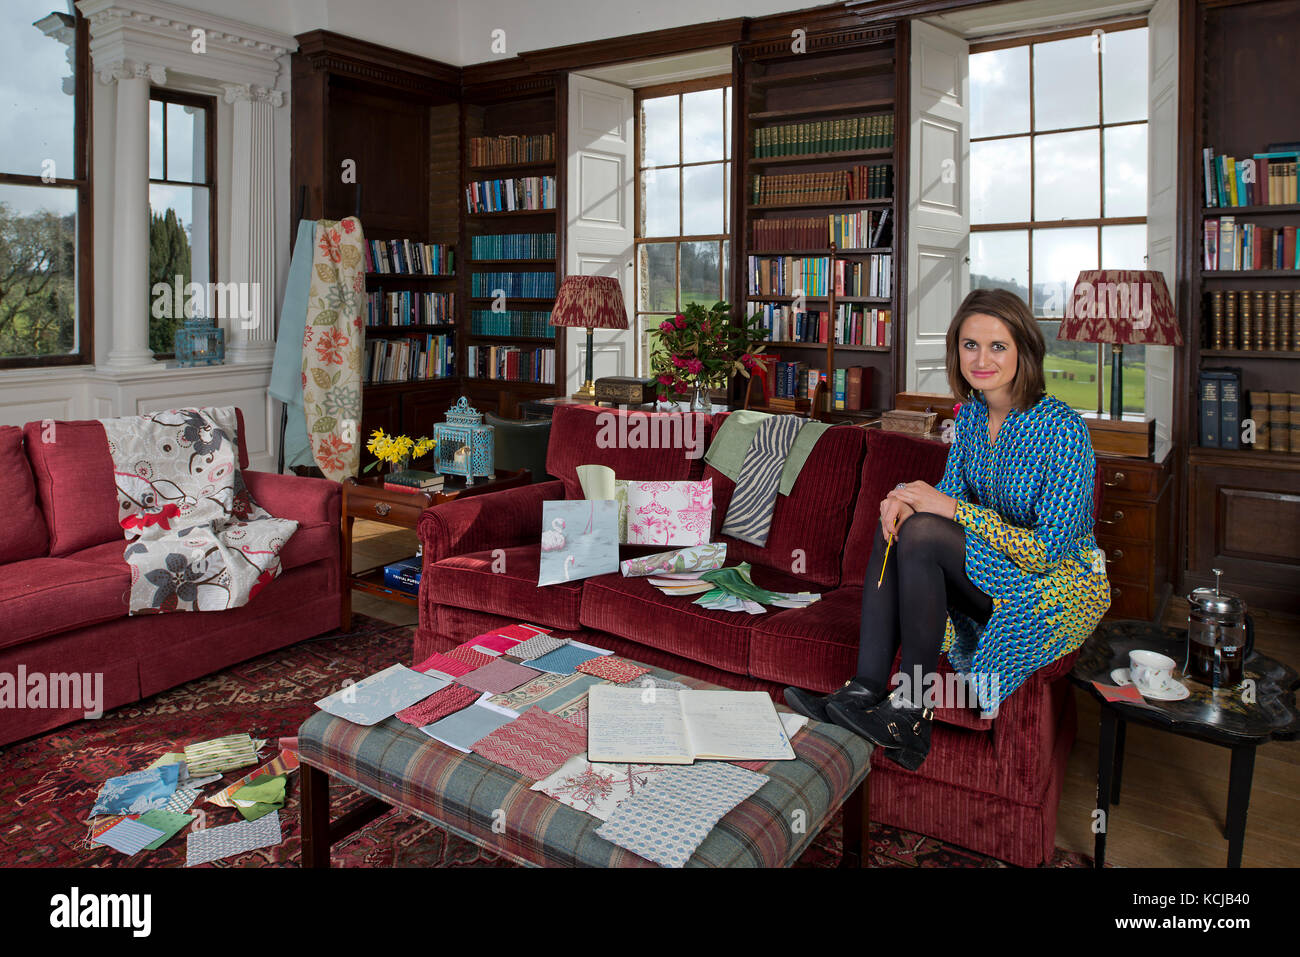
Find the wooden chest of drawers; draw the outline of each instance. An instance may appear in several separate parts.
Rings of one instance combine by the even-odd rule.
[[[1099,454],[1098,463],[1101,468],[1102,495],[1095,526],[1095,533],[1099,547],[1105,552],[1108,578],[1112,587],[1112,603],[1106,617],[1153,620],[1162,613],[1170,591],[1170,546],[1173,491],[1169,464],[1174,456],[1167,456],[1163,464],[1141,459],[1104,456]]]

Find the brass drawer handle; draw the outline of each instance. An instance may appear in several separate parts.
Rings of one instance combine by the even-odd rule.
[[[1122,597],[1122,588],[1113,586],[1112,589],[1112,600]]]
[[[375,510],[378,515],[385,516],[389,514],[391,507],[388,503],[381,502],[375,504]]]
[[[1124,555],[1123,550],[1115,547],[1112,551],[1113,559],[1107,559],[1105,563],[1109,564],[1113,561],[1119,561],[1123,559]]]
[[[1104,525],[1112,525],[1120,523],[1124,520],[1124,512],[1116,509],[1113,520],[1098,519],[1096,523]]]
[[[1114,475],[1114,479],[1103,483],[1105,487],[1115,487],[1125,482],[1126,478],[1126,474],[1121,471],[1117,471]]]

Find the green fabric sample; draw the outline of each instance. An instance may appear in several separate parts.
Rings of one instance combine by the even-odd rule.
[[[257,802],[251,807],[246,807],[236,804],[237,809],[246,821],[254,821],[283,806],[285,802],[286,774],[277,776],[263,775],[231,794],[231,801],[250,801]]]
[[[155,809],[142,814],[138,820],[139,823],[155,828],[163,832],[162,836],[147,845],[146,849],[155,850],[160,848],[177,833],[195,819],[195,815],[182,814],[160,809]]]
[[[729,414],[705,454],[705,461],[734,482],[739,475],[746,454],[761,423],[770,417],[769,413],[741,409]]]
[[[779,490],[781,495],[789,496],[801,470],[820,436],[832,426],[828,423],[809,421],[802,426],[786,458],[782,471]]]
[[[769,603],[776,597],[773,593],[754,584],[751,575],[751,567],[748,562],[740,565],[706,572],[699,576],[701,580],[708,581],[724,591],[741,598],[746,598],[759,603]]]

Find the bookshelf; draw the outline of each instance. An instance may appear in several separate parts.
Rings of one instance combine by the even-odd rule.
[[[769,40],[739,46],[740,81],[737,186],[740,196],[734,276],[734,300],[747,316],[762,309],[773,332],[765,354],[826,372],[826,388],[797,390],[797,410],[827,421],[864,421],[891,407],[897,384],[896,322],[902,317],[897,246],[904,133],[896,120],[898,65],[907,63],[893,26],[809,35],[807,52],[793,55],[788,42]],[[834,371],[857,366],[867,369],[860,410],[834,410]],[[839,270],[863,274],[862,287],[836,291],[834,280]],[[847,233],[845,218],[856,213],[865,221],[859,229]],[[889,339],[873,334],[888,316]],[[845,314],[838,342],[833,334],[841,311]],[[832,218],[841,226],[832,251]],[[773,403],[773,410],[786,411],[792,402]]]
[[[1192,105],[1192,135],[1180,137],[1185,152],[1181,159],[1182,303],[1190,324],[1183,351],[1175,425],[1187,457],[1179,512],[1185,516],[1182,591],[1214,583],[1213,567],[1222,569],[1224,586],[1242,595],[1248,603],[1290,613],[1300,612],[1300,449],[1202,447],[1198,388],[1201,372],[1221,367],[1241,371],[1240,419],[1251,416],[1251,394],[1300,392],[1300,345],[1268,337],[1267,304],[1271,294],[1290,292],[1293,303],[1300,300],[1300,271],[1293,269],[1208,269],[1203,243],[1206,222],[1226,216],[1271,229],[1300,225],[1300,204],[1207,206],[1202,149],[1244,160],[1266,150],[1267,144],[1300,140],[1300,121],[1294,108],[1294,95],[1280,79],[1293,75],[1300,48],[1294,25],[1300,18],[1300,0],[1257,0],[1227,5],[1185,4],[1180,28],[1196,40],[1185,47],[1180,67],[1185,101]],[[1252,325],[1250,340],[1243,340],[1243,314],[1230,326],[1226,298],[1231,295],[1238,309],[1247,298]],[[1264,302],[1265,319],[1255,322],[1256,301]],[[1215,303],[1223,303],[1216,328]]]
[[[563,77],[540,75],[504,82],[468,83],[463,91],[459,202],[462,211],[461,250],[462,342],[460,348],[463,389],[477,408],[510,413],[521,401],[562,394],[564,379],[564,330],[550,327],[547,321],[563,271],[564,137],[567,92]],[[536,208],[508,209],[503,189],[520,180],[527,206]],[[538,375],[537,363],[549,356],[550,376]],[[465,191],[484,182],[494,187],[477,187],[472,208]],[[491,368],[520,378],[491,378]]]

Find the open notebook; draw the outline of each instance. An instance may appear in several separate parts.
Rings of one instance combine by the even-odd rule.
[[[762,692],[680,690],[595,685],[588,691],[588,760],[592,762],[652,764],[689,764],[697,760],[792,760],[796,758],[785,730],[769,696]]]

